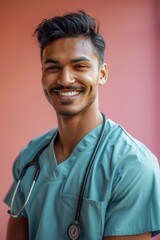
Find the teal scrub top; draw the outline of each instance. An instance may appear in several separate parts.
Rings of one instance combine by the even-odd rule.
[[[160,232],[160,171],[158,161],[154,155],[141,143],[131,136],[119,125],[107,118],[103,138],[95,159],[89,174],[84,194],[79,224],[81,231],[81,239],[86,240],[102,240],[104,236],[118,236],[140,234],[151,232],[153,237]],[[42,153],[39,160],[41,170],[33,191],[23,214],[23,216],[28,218],[29,224],[29,240],[54,240],[61,240],[68,239],[67,234],[67,229],[70,223],[74,222],[75,214],[80,190],[87,165],[96,145],[98,137],[101,131],[102,125],[99,125],[85,136],[77,145],[69,157],[64,162],[57,164],[53,146],[55,137],[54,136],[49,145]],[[56,130],[56,128],[50,132],[42,136],[31,141],[21,152],[15,162],[13,168],[14,182],[4,201],[10,205],[13,192],[20,173],[22,169],[50,139]],[[30,167],[26,173],[22,181],[15,199],[14,210],[19,210],[27,197],[34,173],[34,167]]]

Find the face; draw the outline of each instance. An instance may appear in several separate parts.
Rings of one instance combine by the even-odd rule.
[[[88,111],[89,109],[96,110],[98,105],[98,88],[99,84],[105,84],[107,76],[106,64],[103,64],[100,68],[99,66],[98,57],[94,48],[90,40],[82,37],[78,37],[76,38],[65,38],[54,41],[47,45],[44,49],[42,53],[42,83],[43,89],[48,100],[55,110],[58,115],[68,116],[78,114],[84,111]]]

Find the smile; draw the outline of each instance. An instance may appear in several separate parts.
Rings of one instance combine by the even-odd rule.
[[[80,93],[85,91],[85,88],[83,87],[79,87],[73,86],[75,87],[68,86],[70,87],[59,87],[55,88],[51,87],[49,90],[50,94],[56,94],[62,97],[75,97],[79,95]]]
[[[79,94],[79,92],[77,91],[72,91],[70,92],[58,92],[59,95],[68,97],[73,96],[75,96]]]

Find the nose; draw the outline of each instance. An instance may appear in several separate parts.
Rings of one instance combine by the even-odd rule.
[[[64,86],[67,86],[74,83],[75,81],[75,79],[73,73],[70,69],[66,68],[65,68],[63,69],[62,69],[58,79],[57,80],[57,84]]]

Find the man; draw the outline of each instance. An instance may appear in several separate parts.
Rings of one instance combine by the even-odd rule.
[[[5,199],[6,203],[11,206],[10,217],[7,233],[7,240],[23,240],[27,239],[36,240],[58,240],[71,239],[94,240],[147,240],[160,232],[160,174],[158,162],[152,153],[141,143],[129,135],[123,128],[100,113],[98,101],[98,86],[105,84],[107,80],[107,66],[103,61],[105,45],[103,38],[98,32],[97,22],[84,12],[66,14],[65,16],[45,20],[36,28],[35,33],[40,44],[42,69],[42,85],[46,98],[56,111],[58,124],[58,128],[30,142],[28,146],[24,148],[15,162],[13,170],[14,176],[14,184]],[[34,173],[34,167],[30,166],[25,173],[15,195],[13,193],[21,171],[35,156],[40,166],[40,172],[31,194],[29,193]],[[27,198],[27,204],[24,203]]]

